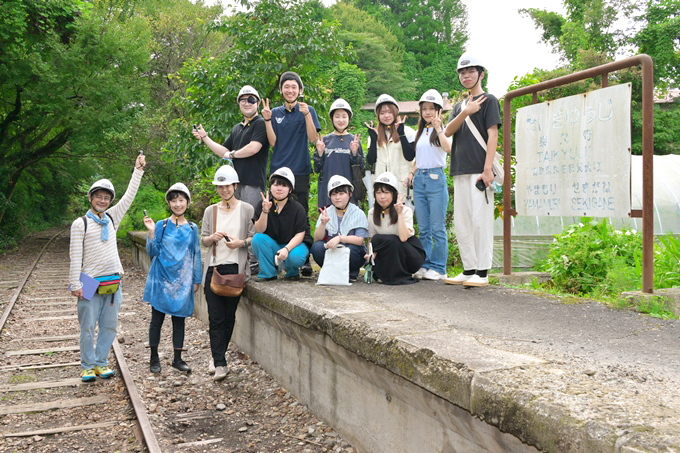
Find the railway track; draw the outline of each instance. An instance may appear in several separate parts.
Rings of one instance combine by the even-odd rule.
[[[69,242],[68,231],[49,230],[24,240],[19,251],[6,253],[0,260],[0,434],[0,451],[142,451],[157,452],[161,451],[118,342],[114,342],[114,355],[110,365],[116,372],[116,377],[106,380],[98,379],[92,383],[83,383],[80,378],[79,329],[75,300],[65,288],[68,277],[69,258],[68,253]],[[123,307],[127,304],[124,291]]]

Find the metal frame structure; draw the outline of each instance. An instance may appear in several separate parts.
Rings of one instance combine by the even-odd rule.
[[[506,175],[511,175],[512,136],[511,107],[513,98],[532,93],[532,105],[538,102],[538,92],[597,76],[602,76],[602,88],[608,87],[608,73],[636,66],[642,66],[642,115],[643,185],[642,210],[631,210],[630,217],[642,217],[643,253],[643,271],[642,292],[653,293],[653,234],[654,230],[653,211],[653,153],[654,149],[653,96],[653,62],[650,56],[641,54],[630,58],[606,64],[540,83],[508,92],[504,97],[503,120],[503,144],[504,170]],[[511,275],[511,215],[518,214],[511,206],[511,198],[512,178],[508,177],[504,180],[503,193],[503,208],[504,216],[503,229],[504,257],[503,274]]]

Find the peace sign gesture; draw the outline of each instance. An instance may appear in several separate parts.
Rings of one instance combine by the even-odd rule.
[[[403,193],[398,195],[398,199],[396,203],[395,202],[394,207],[398,215],[402,215],[404,207],[403,201],[405,197],[405,193],[404,195]]]
[[[324,207],[320,209],[320,220],[321,224],[325,226],[329,221],[330,219],[327,212],[327,207]]]
[[[441,127],[442,123],[440,114],[440,110],[437,110],[434,117],[432,118],[431,123],[434,129],[437,133],[441,132]]]
[[[267,101],[263,100],[261,101],[262,109],[262,115],[263,119],[267,120],[271,120],[272,114],[272,112],[270,108],[270,102],[268,98],[265,100]]]
[[[470,98],[469,96],[467,104],[464,111],[468,116],[473,114],[477,112],[481,109],[481,105],[486,101],[487,97],[483,95],[473,101],[471,96]]]
[[[397,116],[396,126],[398,127],[406,122],[407,117],[405,114],[402,118],[402,116]]]
[[[316,143],[316,148],[319,156],[323,156],[326,147],[325,143],[320,135],[319,136]]]
[[[360,135],[356,134],[350,144],[350,149],[353,155],[356,156],[360,145]]]
[[[262,212],[266,214],[268,214],[272,206],[272,202],[269,199],[269,193],[267,190],[266,195],[261,192],[262,202]]]

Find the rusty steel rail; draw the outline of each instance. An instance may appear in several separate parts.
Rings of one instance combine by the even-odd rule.
[[[137,390],[123,354],[123,352],[118,343],[117,339],[114,339],[113,348],[117,363],[136,416],[142,433],[143,441],[150,453],[161,453],[161,449],[156,437],[142,401]],[[25,273],[14,293],[10,301],[6,307],[0,320],[0,331],[1,331],[28,279],[47,248],[58,236],[70,229],[70,227],[61,231],[52,237],[43,247]]]
[[[653,62],[650,56],[642,54],[622,60],[606,64],[508,92],[504,97],[503,120],[503,145],[504,171],[506,175],[511,175],[512,137],[512,99],[532,93],[532,103],[538,103],[538,92],[601,75],[603,88],[608,86],[608,73],[636,66],[642,66],[642,109],[643,187],[642,210],[631,210],[630,217],[642,217],[643,253],[643,271],[642,292],[653,293],[653,241],[654,226],[653,215],[653,153],[654,149],[653,96]],[[504,254],[503,273],[510,276],[512,263],[511,252],[511,216],[517,214],[516,210],[512,209],[511,200],[512,179],[508,177],[504,180],[503,191],[503,232]]]

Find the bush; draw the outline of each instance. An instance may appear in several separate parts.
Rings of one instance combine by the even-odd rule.
[[[124,238],[129,230],[142,230],[146,231],[143,221],[143,210],[146,209],[148,214],[155,222],[169,216],[169,210],[165,198],[165,193],[155,189],[152,185],[143,183],[139,189],[131,206],[122,220],[118,229],[117,234],[117,238]]]
[[[551,244],[545,268],[551,275],[556,285],[569,292],[587,294],[595,292],[609,292],[619,290],[632,284],[639,286],[639,279],[642,242],[642,236],[634,230],[616,230],[604,219],[598,222],[589,218],[583,218],[579,224],[569,226],[562,234],[556,235],[553,244]]]

